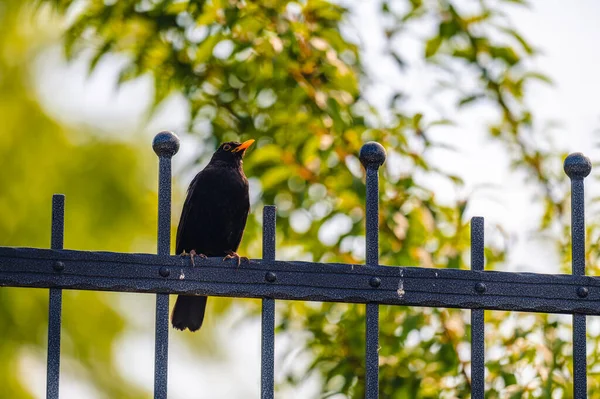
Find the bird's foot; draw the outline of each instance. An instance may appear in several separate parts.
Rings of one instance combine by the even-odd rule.
[[[249,260],[247,257],[241,256],[235,252],[233,251],[227,251],[227,255],[223,258],[223,262],[224,261],[228,259],[236,259],[237,268],[238,267],[239,267],[241,262],[248,262]]]
[[[185,257],[189,255],[192,265],[193,266],[195,267],[194,256],[198,256],[202,259],[206,259],[207,257],[207,256],[201,253],[199,254],[193,249],[192,249],[189,254],[184,251],[182,252],[180,256]]]

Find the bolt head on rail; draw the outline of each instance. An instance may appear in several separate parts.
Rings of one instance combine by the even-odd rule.
[[[577,153],[573,153],[568,156],[567,157],[564,162],[564,171],[571,179],[576,178],[584,178],[590,174],[592,168],[592,164],[589,158],[588,158],[578,151]]]
[[[172,132],[168,131],[161,131],[154,137],[152,145],[154,152],[160,157],[172,157],[179,151],[180,141],[177,135]]]
[[[379,143],[372,141],[366,143],[361,147],[359,155],[359,159],[365,168],[373,167],[378,168],[385,162],[386,158],[386,152],[383,146]]]

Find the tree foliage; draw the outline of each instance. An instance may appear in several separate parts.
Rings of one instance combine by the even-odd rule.
[[[189,132],[208,142],[197,160],[204,163],[217,143],[232,139],[257,138],[256,148],[248,157],[244,169],[261,191],[242,244],[249,256],[260,256],[260,205],[277,204],[280,257],[359,263],[364,260],[364,191],[363,174],[356,155],[364,141],[377,140],[388,149],[388,158],[405,165],[401,173],[389,167],[381,170],[380,263],[388,265],[416,265],[424,267],[468,268],[468,196],[449,204],[441,202],[424,182],[429,177],[443,178],[454,187],[461,188],[461,179],[433,166],[428,155],[443,145],[431,139],[431,132],[453,122],[437,115],[408,111],[406,93],[394,93],[385,111],[373,106],[364,94],[370,83],[358,45],[342,34],[348,10],[337,3],[322,0],[212,1],[91,1],[49,0],[58,12],[73,14],[65,36],[65,51],[71,58],[84,51],[92,53],[91,70],[106,53],[124,53],[129,61],[121,73],[121,82],[149,74],[154,78],[155,106],[173,93],[183,93],[190,107]],[[547,145],[524,98],[529,82],[549,80],[527,66],[537,51],[510,23],[503,10],[526,1],[481,0],[468,6],[457,0],[380,2],[387,54],[401,70],[412,68],[397,43],[421,23],[435,26],[428,36],[420,39],[423,61],[439,70],[439,92],[449,92],[456,97],[456,111],[475,104],[491,104],[497,113],[484,134],[502,144],[514,167],[526,174],[546,207],[539,231],[550,234],[567,232],[567,191],[563,176],[557,172],[562,155]],[[382,307],[380,319],[380,393],[385,398],[467,397],[470,391],[468,348],[469,335],[468,312],[458,310]],[[571,397],[571,359],[565,319],[552,315],[521,315],[487,311],[488,397],[550,397],[553,391]],[[339,393],[352,398],[364,397],[364,306],[343,304],[311,304],[296,302],[279,304],[279,330],[300,329],[310,332],[304,347],[314,359],[307,369],[291,371],[282,385],[299,383],[314,372],[321,377],[323,398]],[[498,227],[493,245],[486,247],[487,268],[505,263],[508,248]],[[565,268],[569,260],[568,241],[556,240]],[[597,248],[593,245],[588,252],[590,263],[596,258]],[[597,382],[589,381],[591,392],[599,392]],[[590,354],[590,368],[596,363],[596,350]]]
[[[46,248],[50,245],[51,201],[53,193],[66,193],[66,225],[65,246],[70,249],[131,250],[136,244],[139,251],[151,251],[154,226],[156,222],[154,186],[156,181],[152,173],[150,180],[144,171],[148,162],[136,148],[128,144],[95,138],[91,131],[77,132],[58,124],[38,104],[29,81],[32,57],[44,46],[44,28],[32,29],[24,21],[23,14],[28,15],[30,23],[33,9],[18,0],[9,0],[0,4],[0,118],[4,124],[0,136],[0,163],[3,171],[0,175],[0,205],[2,212],[0,219],[0,246],[25,246]],[[115,372],[112,346],[127,326],[123,317],[110,303],[110,294],[90,292],[64,291],[62,334],[62,365],[63,377],[82,380],[109,397],[142,398],[146,393]],[[0,396],[6,398],[29,398],[32,394],[27,387],[37,376],[31,372],[36,361],[45,364],[46,355],[48,311],[48,291],[36,289],[0,288]]]

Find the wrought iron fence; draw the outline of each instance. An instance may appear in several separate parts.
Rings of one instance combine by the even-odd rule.
[[[366,303],[366,399],[378,398],[379,365],[378,367],[379,304],[471,309],[471,377],[472,399],[484,399],[485,388],[484,310],[498,310],[573,314],[574,398],[587,398],[586,347],[586,315],[600,315],[600,278],[585,276],[584,178],[591,172],[591,162],[580,153],[571,154],[565,161],[564,168],[572,183],[572,275],[557,275],[484,271],[484,218],[474,217],[471,221],[471,270],[379,266],[378,258],[378,170],[385,160],[385,151],[379,143],[369,142],[362,147],[359,157],[366,170],[366,265],[277,261],[275,245],[275,206],[265,206],[263,213],[263,258],[252,260],[234,272],[235,264],[217,258],[197,259],[197,267],[192,267],[188,257],[170,256],[171,174],[171,158],[179,149],[179,140],[171,132],[161,132],[154,138],[153,147],[159,158],[158,255],[63,250],[65,197],[55,194],[52,203],[52,226],[51,249],[0,247],[0,286],[49,288],[49,310],[47,372],[47,399],[58,399],[59,392],[62,289],[100,290],[126,292],[156,293],[154,398],[167,398],[167,373],[169,318],[169,294],[200,294],[214,296],[262,298],[261,399],[274,398],[274,333],[275,299]]]

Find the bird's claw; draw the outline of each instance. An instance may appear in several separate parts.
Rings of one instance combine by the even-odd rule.
[[[224,256],[223,261],[230,259],[236,259],[236,267],[239,267],[242,261],[243,262],[248,262],[249,260],[248,258],[244,256],[240,256],[240,255],[233,251],[229,251],[225,257]]]
[[[207,257],[206,255],[201,253],[199,254],[193,249],[192,249],[189,254],[184,251],[182,252],[180,256],[183,257],[189,256],[193,267],[194,265],[195,267],[194,256],[197,256],[201,258],[202,259],[206,259]]]

